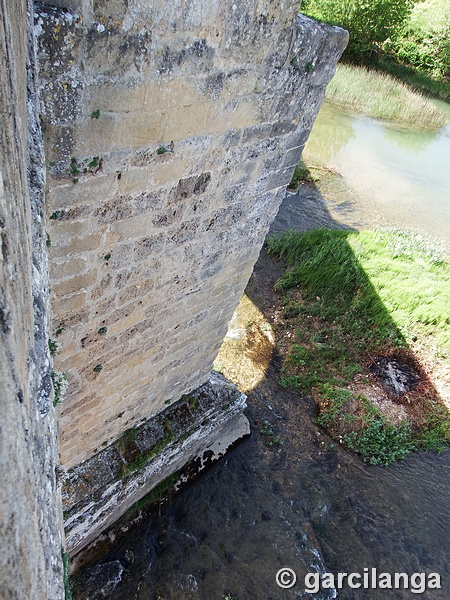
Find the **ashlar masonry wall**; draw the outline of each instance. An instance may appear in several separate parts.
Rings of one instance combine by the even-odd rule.
[[[218,0],[98,1],[70,9],[40,5],[36,15],[36,31],[39,37],[48,181],[48,226],[54,339],[60,348],[55,360],[57,370],[68,374],[69,390],[60,408],[60,447],[62,464],[68,468],[78,464],[129,429],[205,382],[228,325],[256,260],[269,225],[275,215],[324,96],[325,87],[346,44],[347,32],[318,24],[296,13],[297,1],[236,0],[235,4]]]
[[[63,600],[64,594],[61,554],[63,542],[61,503],[56,474],[58,459],[55,412],[52,401],[51,364],[48,343],[48,274],[43,213],[45,175],[42,137],[38,119],[33,36],[32,7],[24,0],[0,0],[0,335],[0,600]]]

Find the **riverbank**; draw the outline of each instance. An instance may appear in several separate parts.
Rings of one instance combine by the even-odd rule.
[[[388,74],[373,70],[348,64],[338,64],[335,75],[327,87],[326,94],[327,101],[335,106],[370,117],[410,124],[412,126],[433,129],[438,129],[448,123],[448,119],[444,112],[438,108],[434,102],[420,93],[413,90],[399,80]]]
[[[450,298],[450,268],[439,248],[419,235],[398,229],[354,232],[342,230],[317,229],[302,234],[289,231],[283,235],[268,237],[267,246],[270,253],[284,261],[285,271],[275,285],[283,311],[280,352],[282,359],[281,384],[314,397],[318,410],[318,422],[325,427],[334,440],[357,452],[370,464],[387,464],[420,447],[441,451],[450,441],[450,343],[448,313]]]

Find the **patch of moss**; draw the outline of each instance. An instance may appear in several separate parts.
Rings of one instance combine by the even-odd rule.
[[[71,580],[71,569],[70,558],[69,554],[68,554],[61,545],[61,557],[63,568],[63,580],[64,586],[65,600],[72,600],[73,596],[73,583]]]
[[[126,514],[128,516],[133,515],[143,508],[150,507],[152,504],[159,503],[170,490],[174,488],[180,477],[180,471],[177,471],[162,481],[146,495],[129,508]]]

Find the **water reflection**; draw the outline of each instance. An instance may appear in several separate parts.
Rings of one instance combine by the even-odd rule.
[[[348,115],[326,104],[322,108],[305,148],[305,159],[316,164],[329,164],[343,176],[348,186],[357,196],[356,201],[382,216],[385,223],[396,223],[422,232],[450,243],[450,125],[436,133],[395,126],[371,119]]]
[[[429,146],[436,138],[437,134],[434,132],[414,131],[401,128],[396,128],[392,126],[386,126],[383,131],[386,141],[390,144],[396,144],[399,149],[410,154],[417,154],[424,153]]]
[[[321,164],[330,162],[351,140],[355,138],[355,133],[352,122],[352,117],[342,112],[337,111],[327,104],[324,104],[315,123],[306,147],[306,151],[309,157],[315,159]]]

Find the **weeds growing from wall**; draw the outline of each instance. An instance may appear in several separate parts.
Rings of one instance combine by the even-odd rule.
[[[53,405],[56,406],[61,403],[63,399],[68,386],[67,374],[63,372],[52,371],[51,376],[53,386],[54,394]]]
[[[63,568],[63,580],[64,586],[65,600],[72,600],[73,594],[73,583],[71,579],[71,569],[70,558],[69,554],[65,551],[63,547],[61,547],[61,556]]]

